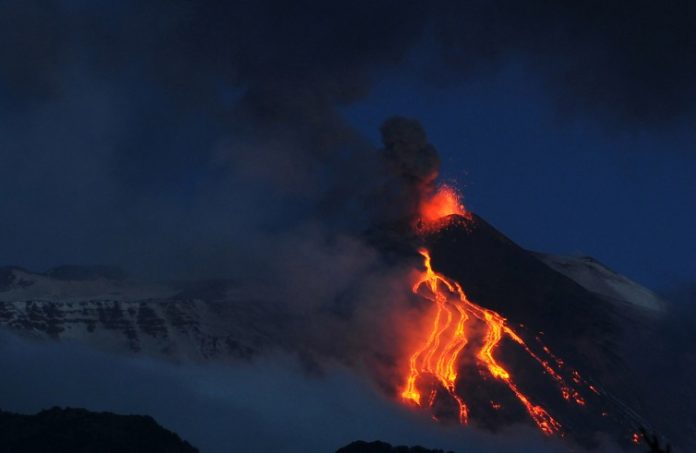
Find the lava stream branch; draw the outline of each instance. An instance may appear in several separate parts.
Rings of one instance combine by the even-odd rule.
[[[480,340],[481,346],[474,356],[476,361],[484,367],[493,378],[503,382],[525,408],[529,415],[542,432],[547,435],[561,432],[561,426],[542,406],[533,404],[527,395],[522,392],[514,381],[510,372],[496,360],[494,353],[505,334],[523,348],[559,385],[565,399],[572,397],[580,404],[581,397],[565,383],[564,379],[552,367],[529,348],[519,335],[506,325],[505,318],[493,311],[484,308],[470,301],[459,284],[449,280],[432,269],[430,253],[427,249],[422,249],[418,252],[423,256],[425,271],[420,274],[412,288],[414,293],[434,302],[435,310],[432,326],[425,342],[409,358],[409,372],[401,397],[420,406],[422,394],[418,386],[419,380],[423,375],[431,375],[437,380],[458,405],[460,421],[464,424],[468,422],[469,411],[463,397],[456,392],[458,361],[461,353],[470,342],[466,328],[467,323],[472,317],[485,324],[485,333]],[[428,405],[433,406],[435,397],[431,391]]]

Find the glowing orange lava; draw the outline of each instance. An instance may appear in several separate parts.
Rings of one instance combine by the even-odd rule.
[[[430,300],[436,305],[432,326],[425,342],[409,358],[409,372],[401,397],[420,406],[422,397],[418,384],[419,379],[423,374],[433,375],[458,405],[460,422],[467,424],[469,412],[467,405],[456,390],[458,358],[469,342],[466,330],[467,321],[472,317],[485,325],[485,330],[480,347],[474,357],[489,373],[492,377],[503,382],[523,405],[537,426],[547,435],[560,431],[561,426],[543,407],[533,404],[515,383],[509,371],[495,359],[494,352],[505,334],[530,352],[523,340],[505,323],[505,319],[496,312],[486,309],[470,301],[458,283],[450,280],[432,269],[430,254],[427,249],[419,249],[424,259],[425,271],[419,275],[413,287],[413,292]],[[432,406],[434,397],[430,397],[428,405]]]
[[[419,208],[419,212],[420,220],[423,225],[430,225],[455,214],[467,217],[471,215],[460,201],[459,195],[455,189],[447,185],[443,185],[437,189],[433,195],[428,197],[421,201]]]

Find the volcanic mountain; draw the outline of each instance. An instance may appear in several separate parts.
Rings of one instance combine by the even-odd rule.
[[[428,247],[435,272],[459,284],[470,301],[505,318],[507,327],[524,341],[527,351],[509,337],[502,338],[493,353],[531,404],[540,406],[559,423],[558,434],[590,446],[598,433],[608,434],[627,446],[640,425],[652,428],[676,441],[690,441],[680,426],[689,426],[679,419],[689,414],[677,414],[659,424],[649,416],[658,402],[650,402],[634,378],[632,358],[626,356],[625,345],[633,336],[663,318],[667,305],[651,292],[588,257],[561,257],[531,252],[519,246],[474,214],[443,219],[441,228],[422,234],[386,229],[368,234],[367,243],[378,244],[387,261],[413,262],[413,267],[422,267],[417,247]],[[214,361],[246,359],[273,349],[293,350],[294,345],[282,334],[293,318],[280,301],[241,291],[232,281],[156,284],[133,283],[119,273],[70,268],[70,272],[33,273],[16,267],[0,268],[0,326],[21,335],[56,340],[75,340],[103,349],[156,356],[176,360]],[[457,363],[458,379],[453,389],[467,402],[471,423],[494,430],[511,423],[530,423],[529,413],[509,389],[462,353]],[[444,392],[431,395],[433,415],[443,422],[456,422],[456,412]],[[401,382],[392,385],[398,393]]]

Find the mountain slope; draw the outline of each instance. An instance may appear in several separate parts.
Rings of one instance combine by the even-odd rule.
[[[77,341],[114,352],[133,352],[179,360],[214,360],[248,358],[269,342],[267,333],[273,322],[267,303],[263,306],[251,303],[251,299],[227,290],[217,282],[202,282],[184,290],[166,285],[146,285],[106,279],[66,280],[43,274],[36,274],[17,268],[4,268],[0,275],[0,326],[22,335],[37,338]]]
[[[617,273],[591,257],[558,256],[536,253],[537,257],[554,270],[567,276],[585,288],[614,302],[628,304],[655,312],[662,312],[665,308],[665,302],[652,291]]]
[[[448,225],[424,239],[431,252],[434,269],[459,282],[472,301],[503,315],[532,348],[546,345],[565,362],[559,369],[564,377],[574,368],[599,391],[596,396],[591,392],[581,392],[587,404],[573,411],[541,386],[544,380],[535,369],[536,364],[514,350],[514,344],[502,342],[496,354],[512,371],[521,388],[529,389],[534,401],[543,403],[576,440],[584,443],[596,433],[607,433],[626,446],[639,425],[647,426],[671,440],[674,445],[689,451],[696,439],[690,434],[696,420],[689,408],[693,407],[694,399],[689,389],[662,388],[668,382],[683,382],[695,369],[689,360],[682,360],[684,347],[663,332],[679,330],[679,337],[696,341],[696,337],[669,320],[669,306],[651,292],[592,259],[559,257],[530,252],[517,245],[478,216],[473,215],[470,221],[451,219]],[[669,396],[678,392],[684,398],[681,405],[670,404],[671,411],[664,411]],[[577,383],[571,372],[569,381]],[[658,370],[651,364],[662,363]]]

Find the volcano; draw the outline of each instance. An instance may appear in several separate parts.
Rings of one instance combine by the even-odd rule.
[[[428,228],[425,235],[419,237],[426,260],[427,273],[413,290],[418,293],[423,282],[428,281],[435,296],[428,298],[439,305],[427,344],[412,356],[409,382],[403,396],[422,406],[421,393],[413,381],[438,378],[446,392],[439,392],[437,384],[426,382],[422,387],[429,390],[429,404],[437,420],[458,419],[463,423],[471,422],[493,429],[512,422],[532,419],[544,434],[567,436],[590,447],[596,433],[605,432],[629,445],[638,427],[648,423],[632,408],[641,405],[635,388],[624,378],[619,386],[614,380],[615,375],[626,376],[626,370],[618,352],[623,333],[620,327],[618,306],[603,293],[582,285],[543,262],[543,256],[521,248],[477,215],[470,214],[465,217],[456,215],[441,219],[439,228]],[[470,322],[478,317],[478,324]]]
[[[467,423],[495,431],[515,423],[534,425],[533,408],[539,408],[554,421],[546,434],[563,437],[586,446],[596,446],[597,435],[606,435],[628,446],[641,425],[676,440],[680,433],[676,419],[690,414],[675,414],[675,419],[663,424],[649,418],[654,407],[634,378],[633,358],[627,355],[624,346],[645,326],[660,322],[666,305],[650,291],[588,258],[559,257],[528,251],[513,242],[479,216],[468,212],[439,219],[439,227],[417,232],[402,228],[371,231],[367,240],[383,251],[386,260],[407,263],[422,273],[424,264],[418,248],[427,250],[433,272],[460,286],[470,302],[505,319],[501,334],[487,353],[510,376],[516,390],[474,359],[476,348],[485,349],[485,340],[471,340],[452,363],[457,375],[449,392],[425,373],[419,385],[430,390],[422,396],[430,400],[432,417],[443,423],[461,423],[462,412],[450,395],[457,395],[466,406]],[[102,349],[182,360],[226,361],[247,360],[274,349],[291,350],[295,347],[285,334],[288,324],[294,322],[277,300],[266,300],[237,289],[233,281],[224,281],[165,284],[136,284],[112,273],[78,272],[57,276],[55,272],[40,274],[17,268],[5,268],[0,274],[0,326],[21,335],[56,340],[76,340]],[[432,307],[429,301],[416,297],[416,307],[425,317]],[[396,399],[403,390],[403,381],[390,383]],[[395,364],[408,358],[391,357]],[[417,338],[428,332],[409,332]]]

